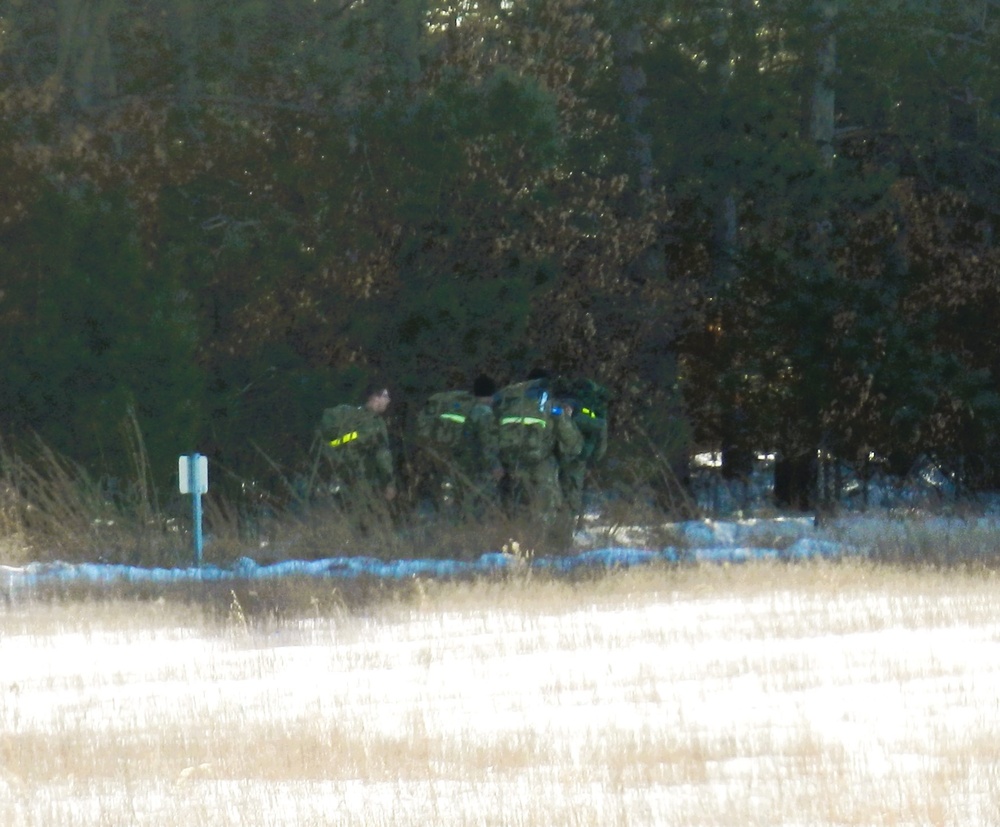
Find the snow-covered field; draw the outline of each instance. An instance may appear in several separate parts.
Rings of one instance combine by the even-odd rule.
[[[1000,825],[1000,616],[997,581],[990,573],[880,567],[850,556],[840,560],[752,561],[743,565],[645,566],[569,581],[530,573],[454,583],[423,582],[403,599],[270,621],[249,619],[237,598],[222,618],[170,600],[44,601],[16,589],[0,608],[0,823],[7,825],[733,825]],[[313,589],[346,588],[342,580],[320,578]],[[730,548],[746,548],[743,528],[733,528]]]

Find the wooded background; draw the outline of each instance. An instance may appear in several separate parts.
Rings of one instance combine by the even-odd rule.
[[[199,449],[235,479],[302,467],[322,408],[355,399],[368,376],[385,376],[396,396],[390,421],[401,449],[415,408],[429,392],[470,382],[483,369],[502,381],[520,379],[533,366],[592,377],[612,388],[614,450],[648,456],[652,445],[673,461],[695,447],[767,447],[788,460],[815,457],[817,448],[860,465],[874,454],[901,471],[923,454],[962,472],[969,485],[995,485],[1000,467],[1000,283],[994,238],[1000,213],[1000,1],[950,0],[498,0],[4,0],[0,22],[0,437],[14,443],[36,436],[99,474],[124,474],[130,461],[124,427],[138,422],[155,472],[167,481],[179,454]]]

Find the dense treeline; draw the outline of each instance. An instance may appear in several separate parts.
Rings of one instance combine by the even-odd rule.
[[[394,427],[402,433],[417,399],[485,370],[512,380],[536,363],[594,377],[614,389],[617,446],[681,454],[686,445],[767,445],[794,463],[824,450],[857,464],[877,453],[902,470],[922,453],[964,469],[975,484],[992,483],[1000,466],[1000,283],[994,239],[999,215],[1000,5],[994,0],[710,0],[623,0],[454,3],[431,0],[8,0],[0,17],[0,434],[15,441],[34,434],[98,473],[122,473],[128,423],[138,422],[154,468],[167,479],[178,453],[198,449],[244,479],[304,465],[321,408],[353,395],[376,372],[397,388]]]

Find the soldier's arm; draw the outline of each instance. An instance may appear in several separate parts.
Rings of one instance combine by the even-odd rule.
[[[605,456],[608,442],[608,429],[606,421],[600,430],[597,444],[593,451],[590,459],[591,463],[597,463]]]
[[[495,475],[502,473],[503,469],[499,454],[499,426],[491,409],[484,407],[481,412],[476,412],[475,423],[479,446],[482,454],[480,458],[484,468],[488,469]]]
[[[579,456],[583,448],[584,440],[581,431],[572,421],[571,416],[564,411],[561,415],[554,417],[557,447],[559,458],[564,461],[573,459]]]
[[[387,446],[383,446],[378,449],[375,459],[379,475],[379,480],[382,485],[391,485],[394,481],[394,471],[391,453]]]
[[[391,451],[389,445],[388,432],[384,421],[379,418],[374,421],[377,432],[373,458],[379,485],[385,490],[387,495],[391,499],[395,492],[394,481],[394,465]]]

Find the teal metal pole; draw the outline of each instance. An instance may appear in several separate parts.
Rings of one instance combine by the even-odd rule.
[[[198,472],[199,454],[195,453],[190,457],[189,466],[189,487],[192,495],[193,513],[194,557],[194,565],[199,568],[202,564],[203,552],[202,511],[201,492],[199,487]]]

